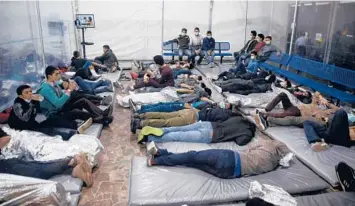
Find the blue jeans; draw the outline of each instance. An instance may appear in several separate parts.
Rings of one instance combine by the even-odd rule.
[[[174,79],[177,79],[178,75],[183,74],[188,74],[189,75],[193,73],[189,70],[185,69],[174,69],[173,71]]]
[[[212,50],[211,56],[208,55],[208,51],[205,51],[204,49],[203,53],[206,58],[208,64],[210,64],[214,62],[214,53]]]
[[[151,135],[148,136],[148,141],[161,142],[170,142],[174,141],[183,142],[209,143],[211,143],[213,130],[211,122],[196,122],[196,123],[189,125],[177,127],[170,127],[162,128],[164,134],[160,137],[158,137]]]
[[[194,65],[196,56],[199,56],[198,63],[199,64],[202,62],[204,54],[203,56],[203,54],[202,50],[199,51],[201,52],[197,55],[195,51],[197,49],[193,48],[192,47],[191,53],[192,53],[191,57],[191,61]]]
[[[347,114],[344,110],[340,109],[341,110],[336,111],[334,115],[329,122],[328,128],[325,124],[320,124],[312,121],[306,120],[303,124],[306,137],[309,143],[319,142],[322,138],[328,143],[343,146],[349,147],[350,146],[349,126],[348,121]]]
[[[26,161],[19,159],[14,158],[12,159],[8,159],[0,160],[0,173],[12,174],[42,179],[48,179],[56,175],[64,174],[62,173],[66,172],[71,173],[71,168],[68,164],[70,160],[70,158],[45,162],[31,161]]]
[[[236,155],[234,151],[230,150],[213,149],[200,151],[191,151],[184,153],[176,154],[170,153],[164,149],[159,149],[159,155],[155,157],[153,161],[153,165],[175,166],[178,165],[199,169],[203,171],[218,177],[226,179],[234,178],[239,177],[235,175],[236,165]]]
[[[237,65],[242,64],[242,60],[244,60],[244,64],[246,68],[247,67],[250,60],[250,57],[251,55],[247,53],[248,54],[244,54],[240,56],[237,63],[239,64]]]
[[[183,55],[187,55],[188,57],[188,61],[192,60],[191,59],[191,50],[189,49],[180,49],[178,50],[179,60],[182,61],[182,59]]]
[[[73,80],[77,83],[81,90],[82,90],[85,92],[92,94],[96,94],[110,91],[109,87],[111,83],[109,80],[105,80],[91,81],[85,80],[82,78],[78,76],[76,76]]]
[[[140,110],[136,112],[139,112],[137,113],[155,112],[171,112],[178,111],[184,109],[184,104],[186,103],[180,102],[168,102],[164,103],[150,104],[142,105]]]

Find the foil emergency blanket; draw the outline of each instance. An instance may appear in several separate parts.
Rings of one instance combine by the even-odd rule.
[[[19,159],[41,161],[48,161],[60,159],[63,159],[67,157],[72,157],[80,152],[83,152],[87,154],[89,162],[93,166],[97,165],[97,160],[99,153],[103,151],[104,148],[100,141],[95,137],[87,135],[79,134],[74,135],[67,141],[63,141],[60,136],[49,136],[42,133],[31,131],[19,131],[11,129],[7,127],[3,127],[4,131],[11,136],[11,141],[3,148],[1,152],[0,159],[19,158]]]
[[[20,176],[7,174],[0,174],[0,203],[2,206],[33,205],[44,205],[48,206],[50,205],[61,206],[68,205],[68,201],[70,197],[65,191],[64,187],[60,183],[56,183],[56,182],[27,177]]]
[[[301,104],[302,104],[296,97],[286,90],[272,85],[273,92],[259,93],[254,93],[247,95],[232,94],[228,94],[227,101],[230,103],[236,103],[241,100],[242,107],[261,108],[265,108],[270,101],[276,97],[279,94],[283,92],[286,93],[290,100],[293,105],[297,106]],[[282,104],[280,103],[274,108],[282,108]]]

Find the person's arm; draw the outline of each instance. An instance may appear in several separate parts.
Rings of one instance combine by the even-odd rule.
[[[194,87],[188,85],[184,83],[181,83],[179,86],[182,88],[187,88],[185,89],[193,90]]]
[[[215,40],[216,39],[212,38],[212,44],[210,50],[213,51],[215,50]]]
[[[91,62],[92,65],[98,67],[105,68],[106,66],[105,65],[94,62]]]
[[[48,101],[57,109],[59,109],[63,107],[63,106],[69,99],[70,91],[69,91],[65,93],[60,97],[58,97],[54,90],[54,88],[51,88],[49,85],[43,88],[42,87],[40,94]]]
[[[248,45],[250,41],[251,41],[253,40],[248,40],[247,42],[239,52],[242,53],[244,51],[246,51]]]
[[[23,109],[21,104],[19,103],[15,103],[12,108],[13,108],[13,110],[16,116],[22,121],[27,122],[30,118],[34,109],[36,108],[36,105],[31,103],[30,102],[30,106],[28,110],[26,111]]]
[[[0,150],[3,148],[9,143],[11,138],[10,137],[7,133],[2,130],[2,128],[0,128]]]
[[[205,97],[201,97],[200,100],[208,103],[213,104],[214,102],[215,101],[208,99],[210,98]]]

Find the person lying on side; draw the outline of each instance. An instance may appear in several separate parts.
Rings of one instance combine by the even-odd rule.
[[[348,115],[344,110],[340,109],[333,113],[335,114],[328,119],[327,118],[325,123],[316,122],[311,120],[307,120],[303,122],[303,125],[306,137],[308,141],[311,145],[312,149],[317,152],[322,151],[328,148],[328,144],[341,145],[339,146],[350,147],[355,145],[355,127],[349,127]]]
[[[106,79],[102,79],[95,81],[84,80],[84,79],[78,76],[77,76],[72,79],[72,81],[74,81],[78,85],[79,89],[86,93],[91,94],[97,94],[105,92],[113,92],[113,86],[111,81]]]
[[[230,104],[226,104],[225,108],[215,107],[208,107],[206,106],[200,110],[194,109],[185,109],[174,112],[148,112],[140,114],[136,114],[132,120],[131,129],[134,134],[136,130],[146,126],[159,127],[167,127],[188,125],[200,121],[218,122],[222,122],[237,114],[232,112],[232,108]]]
[[[0,173],[18,175],[36,178],[43,179],[48,179],[54,176],[62,174],[68,172],[74,177],[79,178],[85,182],[88,187],[92,186],[93,182],[92,173],[92,169],[85,155],[81,153],[79,153],[72,158],[68,158],[50,161],[43,162],[35,161],[28,161],[21,159],[16,158],[4,159],[0,159]],[[11,137],[7,134],[0,128],[0,155],[2,149],[11,141]]]
[[[193,124],[178,127],[174,127],[156,128],[148,126],[143,128],[140,132],[138,136],[138,143],[150,141],[161,142],[170,142],[174,141],[183,142],[210,143],[214,143],[232,141],[239,145],[245,145],[254,137],[256,126],[241,116],[234,116],[222,122],[197,122]]]
[[[318,92],[314,93],[311,104],[302,104],[298,106],[293,105],[290,100],[286,93],[283,92],[278,95],[265,107],[265,111],[257,110],[256,114],[254,118],[258,126],[261,130],[265,130],[268,126],[292,126],[303,127],[303,122],[307,120],[311,120],[316,122],[323,123],[327,119],[340,108],[330,103]],[[271,112],[281,101],[283,108],[283,112]]]
[[[244,176],[257,175],[269,172],[277,168],[280,160],[290,151],[285,144],[275,140],[261,140],[256,143],[253,143],[244,150],[240,151],[217,149],[212,149],[200,151],[192,151],[176,154],[168,152],[166,149],[160,149],[152,142],[149,144],[147,152],[148,152],[147,163],[148,167],[155,166],[184,166],[198,169],[220,178],[227,179],[239,178]]]
[[[70,69],[75,71],[78,73],[82,73],[84,74],[88,72],[79,70],[86,70],[90,71],[90,74],[87,74],[84,76],[88,75],[90,76],[91,74],[94,78],[98,78],[101,76],[97,74],[95,69],[94,66],[104,68],[106,68],[106,66],[101,64],[96,63],[83,58],[82,57],[79,51],[74,51],[73,54],[73,56],[71,60],[71,67]],[[74,75],[77,76],[83,77],[82,75]]]

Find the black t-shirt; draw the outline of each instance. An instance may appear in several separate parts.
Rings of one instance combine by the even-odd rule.
[[[72,67],[75,67],[76,71],[77,70],[83,67],[85,64],[87,60],[86,59],[82,59],[83,58],[79,59],[72,59],[71,64]]]

